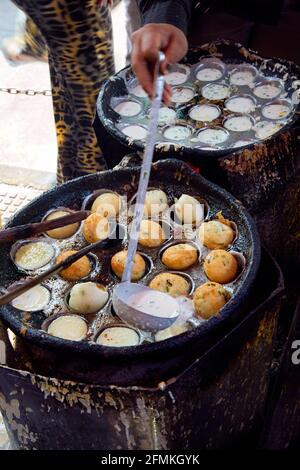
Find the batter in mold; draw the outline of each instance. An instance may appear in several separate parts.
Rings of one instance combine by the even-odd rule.
[[[189,114],[190,118],[196,121],[205,122],[210,122],[219,117],[220,113],[221,113],[220,109],[216,106],[210,105],[196,105],[190,109]]]
[[[212,68],[206,67],[198,71],[197,75],[196,73],[196,78],[201,81],[205,81],[206,82],[219,80],[222,76],[223,74],[221,70],[215,67],[210,67]]]
[[[187,127],[177,125],[179,126],[174,126],[170,127],[164,131],[164,137],[170,140],[179,141],[187,139],[191,136],[191,130]]]
[[[263,107],[262,111],[262,115],[266,118],[273,120],[283,119],[287,117],[290,114],[291,110],[290,106],[287,104],[273,103],[271,103]]]
[[[180,103],[184,103],[190,101],[194,96],[194,92],[191,88],[183,87],[177,87],[175,88],[174,89],[173,87],[171,100],[175,103],[179,104]]]
[[[224,126],[226,129],[235,132],[245,132],[251,130],[252,126],[253,126],[253,122],[250,116],[244,115],[240,116],[234,116],[230,117],[225,121]]]
[[[265,139],[271,136],[281,129],[282,126],[283,125],[277,122],[267,121],[261,121],[255,125],[254,129],[256,138],[261,139]]]
[[[221,129],[211,128],[206,128],[208,129],[201,130],[198,134],[198,138],[200,142],[211,145],[216,145],[220,144],[224,142],[228,139],[228,134],[225,130]]]
[[[281,92],[281,87],[278,85],[271,83],[262,83],[254,88],[253,92],[256,97],[263,99],[272,99],[278,96]]]
[[[221,84],[215,84],[211,84],[205,85],[202,90],[202,96],[207,99],[210,100],[222,100],[228,97],[230,92],[229,91],[229,87],[225,85]]]
[[[255,103],[251,97],[243,96],[234,96],[226,101],[226,108],[231,111],[235,113],[248,114],[254,111],[255,107]]]
[[[143,140],[145,139],[147,135],[147,131],[144,127],[137,125],[127,125],[129,126],[123,128],[122,131],[126,136],[134,140]]]
[[[131,117],[135,116],[140,113],[141,109],[142,109],[140,104],[134,101],[131,101],[127,100],[129,101],[124,101],[115,106],[114,111],[118,113],[119,115],[127,117]]]

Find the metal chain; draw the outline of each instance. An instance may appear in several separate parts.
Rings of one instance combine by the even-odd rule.
[[[51,90],[36,91],[36,90],[29,89],[25,90],[21,90],[14,88],[1,88],[0,86],[0,92],[5,92],[9,94],[15,94],[13,95],[20,94],[24,94],[28,96],[42,95],[47,96],[52,96],[52,94]]]

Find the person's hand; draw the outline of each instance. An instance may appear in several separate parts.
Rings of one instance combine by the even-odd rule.
[[[173,64],[177,62],[186,54],[188,47],[187,39],[182,31],[178,28],[172,25],[162,23],[160,24],[148,24],[136,31],[132,36],[132,46],[133,44],[131,59],[133,69],[140,83],[149,96],[153,98],[154,92],[153,73],[155,64],[158,59],[159,50],[165,53],[166,59],[161,66],[161,73],[166,73],[168,64]],[[171,87],[167,84],[165,87],[163,99],[165,103],[169,103],[171,94]]]

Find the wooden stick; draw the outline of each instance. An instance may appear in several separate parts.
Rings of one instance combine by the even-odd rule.
[[[61,217],[56,219],[35,223],[31,223],[15,227],[10,228],[0,231],[0,243],[6,243],[15,241],[24,238],[26,238],[58,228],[62,227],[79,222],[85,219],[90,215],[90,211],[81,210],[83,211],[77,211],[66,216]]]

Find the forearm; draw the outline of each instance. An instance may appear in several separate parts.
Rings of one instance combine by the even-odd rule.
[[[185,33],[187,33],[188,23],[191,16],[192,6],[193,0],[137,0],[141,15],[143,25],[150,23],[166,23],[177,27]]]

